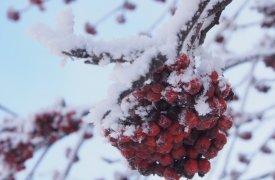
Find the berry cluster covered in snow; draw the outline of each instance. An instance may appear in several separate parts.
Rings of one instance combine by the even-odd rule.
[[[63,138],[64,136],[68,135],[77,131],[81,128],[82,122],[81,115],[74,111],[66,111],[60,109],[60,111],[56,109],[57,110],[48,111],[37,114],[29,120],[22,120],[18,121],[14,120],[6,122],[1,126],[0,133],[0,179],[14,179],[15,173],[21,170],[25,169],[25,162],[32,157],[35,151],[44,146],[48,146],[52,144],[59,139]],[[91,137],[91,134],[85,134],[85,138]]]
[[[168,65],[164,64],[153,72],[153,76],[142,86],[134,91],[123,99],[120,106],[123,115],[118,121],[120,128],[116,129],[108,128],[104,129],[105,136],[108,138],[112,145],[119,149],[121,153],[127,160],[131,168],[138,170],[141,174],[146,175],[156,174],[171,180],[176,180],[182,177],[192,178],[196,173],[203,177],[210,169],[210,159],[214,158],[227,142],[226,134],[232,125],[232,120],[230,116],[226,115],[227,102],[233,94],[230,86],[223,77],[219,70],[212,70],[206,73],[195,66],[195,61],[191,60],[186,54],[181,54],[174,64]]]

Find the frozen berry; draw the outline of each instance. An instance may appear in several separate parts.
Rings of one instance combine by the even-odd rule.
[[[210,162],[206,159],[201,159],[199,160],[198,161],[198,172],[200,176],[203,176],[210,171],[211,166]]]

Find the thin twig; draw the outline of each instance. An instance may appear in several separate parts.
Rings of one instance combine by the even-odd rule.
[[[80,139],[78,141],[74,150],[70,156],[69,159],[69,161],[65,169],[64,173],[61,177],[60,180],[65,180],[68,176],[74,164],[76,159],[77,159],[77,155],[85,140],[85,135],[84,137],[85,130],[85,126],[82,132],[80,132]]]
[[[236,128],[232,138],[232,142],[229,147],[228,152],[226,155],[225,160],[226,163],[225,164],[223,168],[222,172],[220,176],[220,178],[227,175],[226,172],[227,174],[228,167],[230,163],[229,162],[232,156],[233,152],[233,150],[237,141],[238,136],[239,132],[239,129],[241,122],[238,122],[238,125],[235,121],[234,124],[235,128]],[[244,97],[242,102],[241,107],[240,113],[243,114],[244,114],[245,108],[247,101],[250,89],[251,89],[250,87],[254,81],[254,73],[256,66],[257,61],[255,61],[252,65],[251,69],[250,73],[251,71],[250,79],[244,93]]]
[[[230,59],[226,60],[226,64],[224,70],[225,71],[226,71],[241,64],[247,63],[252,61],[264,59],[271,56],[274,56],[275,54],[274,52],[269,52],[271,53],[254,54],[245,56],[246,57],[240,56],[240,58],[238,58]]]
[[[42,162],[44,158],[50,149],[52,145],[53,144],[50,144],[46,146],[43,152],[39,158],[36,162],[34,166],[33,167],[33,168],[26,178],[26,180],[31,180],[33,179],[33,175],[34,175],[37,169]]]
[[[106,20],[114,14],[120,10],[122,10],[123,6],[124,5],[120,5],[116,7],[107,13],[99,19],[92,25],[97,26]]]
[[[1,109],[4,113],[5,112],[10,115],[14,117],[18,117],[18,114],[13,111],[10,109],[0,104],[0,111]]]
[[[261,150],[261,148],[269,142],[271,138],[271,136],[270,136],[260,145],[262,146],[258,146],[260,147],[250,155],[249,158],[250,159],[248,164],[246,166],[244,170],[243,170],[241,175],[239,176],[241,176],[245,175],[247,171],[248,171],[250,167],[249,165],[250,164],[253,164],[250,162],[253,162],[251,161],[255,159],[255,158]]]
[[[178,0],[174,0],[170,6],[162,12],[155,22],[149,27],[147,31],[144,31],[149,34],[160,24],[160,23],[166,16],[169,12],[171,8],[172,7],[176,5]]]
[[[271,176],[274,178],[275,174],[275,171],[271,171],[273,172],[269,172],[264,174],[257,177],[255,177],[248,180],[258,180]]]

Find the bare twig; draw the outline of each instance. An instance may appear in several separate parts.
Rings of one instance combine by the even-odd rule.
[[[50,144],[46,146],[43,152],[39,158],[36,162],[34,166],[33,167],[33,168],[26,178],[26,180],[31,180],[33,179],[33,175],[34,175],[37,169],[42,162],[44,158],[50,149],[52,145],[53,144]]]
[[[271,171],[273,172],[269,172],[261,175],[257,177],[250,178],[249,180],[258,180],[266,178],[270,176],[273,178],[275,177],[275,171]]]
[[[125,59],[124,55],[123,55],[119,58],[114,58],[110,53],[106,52],[101,53],[98,55],[92,52],[88,53],[86,49],[74,49],[76,50],[72,50],[69,52],[64,51],[62,52],[63,54],[72,58],[76,58],[85,59],[84,63],[88,64],[97,65],[105,58],[109,60],[111,64],[112,63],[123,63],[127,62],[131,63],[135,60],[134,59],[130,60]]]
[[[14,117],[18,117],[17,113],[16,113],[10,109],[0,104],[0,111],[1,109],[4,113],[5,112],[10,115]]]
[[[178,1],[179,0],[174,0],[168,8],[169,9],[165,9],[160,15],[154,23],[149,27],[147,31],[144,32],[150,34],[160,23],[166,16],[168,14],[171,9],[171,7],[175,7]]]
[[[232,142],[229,147],[228,152],[225,157],[225,162],[226,162],[224,166],[221,174],[220,177],[221,179],[224,176],[228,175],[226,174],[228,169],[230,159],[231,159],[233,152],[233,150],[237,141],[238,136],[239,132],[239,129],[241,122],[234,122],[235,130],[235,131],[232,138]],[[254,80],[254,73],[256,66],[256,62],[258,61],[255,61],[252,65],[250,72],[251,72],[250,76],[249,80],[250,79],[248,83],[244,93],[244,97],[242,101],[241,107],[240,114],[244,114],[245,108],[249,93],[250,89],[251,86]]]
[[[99,19],[94,23],[92,24],[95,26],[97,26],[109,18],[114,14],[119,11],[122,10],[123,6],[124,5],[119,4],[121,5],[119,5],[108,12]]]
[[[60,180],[65,180],[68,176],[77,158],[78,153],[80,149],[84,143],[85,139],[85,133],[86,127],[83,127],[82,131],[80,133],[80,137],[72,153],[69,157],[69,161],[64,171],[64,172],[61,177]]]
[[[242,64],[256,60],[261,60],[271,56],[274,56],[275,54],[274,52],[270,52],[272,53],[257,54],[249,55],[244,57],[240,56],[240,58],[229,59],[226,61],[226,65],[224,69],[225,71],[237,66],[241,64]]]
[[[244,170],[241,172],[240,176],[241,176],[245,175],[247,171],[248,171],[250,167],[249,165],[253,164],[252,163],[252,162],[261,150],[261,148],[269,142],[272,137],[273,134],[270,136],[262,143],[261,144],[257,150],[249,156],[249,162],[246,166]]]

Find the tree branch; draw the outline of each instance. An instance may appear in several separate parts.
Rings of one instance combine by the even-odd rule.
[[[199,45],[202,45],[204,41],[209,30],[211,30],[214,26],[219,24],[219,20],[223,10],[233,1],[231,0],[224,0],[220,2],[219,2],[212,7],[214,8],[208,11],[208,16],[214,16],[213,21],[210,22],[208,26],[205,27],[201,32],[200,38],[199,41]]]
[[[86,49],[74,49],[76,50],[72,50],[69,52],[63,51],[62,53],[72,58],[76,58],[85,59],[84,63],[86,64],[99,65],[102,60],[106,58],[109,60],[109,63],[122,63],[129,62],[131,63],[135,60],[133,59],[129,60],[125,59],[124,55],[120,55],[122,56],[119,58],[115,58],[110,54],[112,53],[107,52],[103,52],[98,55],[92,52],[89,54]]]
[[[199,5],[198,9],[195,11],[193,17],[184,25],[186,25],[186,29],[180,30],[180,31],[177,35],[178,39],[177,52],[178,57],[183,47],[185,41],[188,36],[189,35],[196,24],[204,11],[206,7],[210,1],[211,0],[203,0]]]

